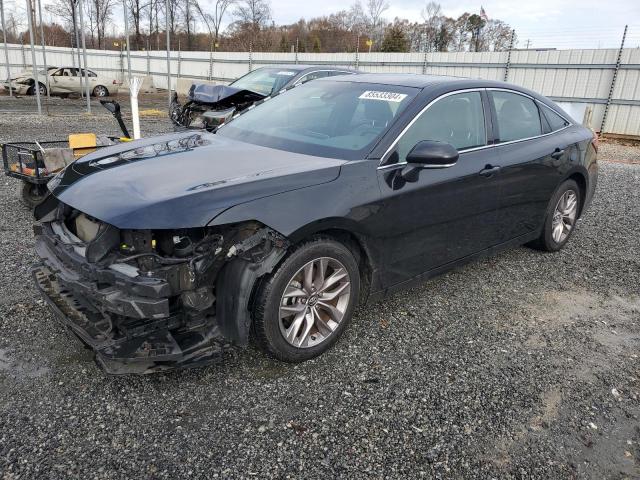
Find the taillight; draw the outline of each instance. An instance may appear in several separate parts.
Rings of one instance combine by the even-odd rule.
[[[596,152],[598,151],[599,143],[599,138],[596,132],[594,131],[593,130],[593,135],[592,142],[591,142]]]

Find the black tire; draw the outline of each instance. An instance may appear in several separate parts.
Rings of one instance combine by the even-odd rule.
[[[34,209],[38,205],[44,200],[48,192],[46,185],[40,185],[26,182],[22,182],[20,187],[20,191],[22,203],[30,209]]]
[[[577,197],[577,212],[580,212],[583,200],[581,191],[577,183],[573,180],[569,179],[561,184],[551,198],[545,214],[545,218],[542,231],[540,237],[527,245],[538,250],[550,252],[556,252],[564,247],[575,231],[575,222],[565,239],[559,242],[555,241],[553,237],[552,226],[556,205],[561,197],[569,190],[573,191]],[[576,222],[579,216],[576,214]]]
[[[282,361],[294,363],[305,361],[318,356],[332,347],[338,339],[348,324],[358,303],[360,288],[360,274],[358,266],[358,259],[351,250],[341,243],[330,238],[315,237],[298,245],[272,273],[262,280],[257,290],[252,314],[253,320],[252,331],[255,342],[268,354]],[[280,303],[285,290],[298,271],[310,262],[323,257],[334,259],[341,263],[348,273],[350,284],[350,296],[342,319],[328,337],[319,344],[304,348],[296,347],[287,341],[280,329]]]
[[[40,84],[40,95],[42,96],[46,96],[47,94],[47,90],[45,85],[41,83]],[[27,94],[28,95],[35,95],[35,90],[34,86],[32,86],[28,89]]]
[[[92,93],[94,97],[104,98],[109,96],[109,92],[107,88],[101,85],[99,85],[94,88]]]

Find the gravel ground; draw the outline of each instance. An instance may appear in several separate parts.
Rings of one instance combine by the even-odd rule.
[[[2,245],[0,297],[0,479],[71,478],[365,478],[640,478],[640,165],[602,162],[597,198],[567,247],[557,255],[521,248],[460,268],[373,306],[360,308],[346,333],[333,350],[318,359],[294,367],[270,360],[253,348],[231,352],[223,363],[202,368],[143,377],[108,377],[94,365],[91,354],[65,333],[38,298],[28,272],[34,260],[30,215],[19,203],[14,180],[0,181],[0,241]],[[39,119],[33,116],[0,115],[1,139],[55,138],[74,130],[91,129],[117,133],[115,122],[108,118]],[[607,160],[640,159],[639,147],[608,147],[601,154]],[[167,119],[143,119],[142,130],[147,134],[168,129]]]

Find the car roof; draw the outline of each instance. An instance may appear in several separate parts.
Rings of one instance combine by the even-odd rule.
[[[347,67],[343,67],[334,65],[318,65],[284,64],[276,64],[274,65],[266,65],[260,68],[279,68],[289,70],[293,70],[299,73],[316,70],[333,70],[349,72],[357,73],[357,71]]]
[[[319,79],[315,81],[332,81],[341,82],[364,83],[408,87],[423,89],[433,89],[437,87],[446,87],[450,86],[454,89],[491,88],[497,88],[513,90],[524,93],[538,99],[548,102],[543,96],[526,88],[516,85],[501,81],[478,79],[473,78],[438,75],[378,73],[362,73],[358,75],[348,76],[339,76]]]

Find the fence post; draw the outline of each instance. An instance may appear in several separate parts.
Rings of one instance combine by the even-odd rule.
[[[3,33],[4,49],[5,56],[7,77],[7,81],[9,92],[10,97],[14,96],[13,95],[12,90],[9,57],[7,40],[6,35],[5,21],[4,12],[4,5],[3,0],[0,0],[0,7],[1,25]]]
[[[511,33],[511,35],[509,47],[508,51],[507,60],[505,67],[504,81],[507,82],[511,63],[511,56],[513,48],[514,41],[515,35],[515,29],[513,29]]]
[[[298,64],[298,60],[299,46],[299,39],[297,36],[296,40],[295,51],[295,64]]]
[[[177,75],[178,80],[181,76],[181,43],[179,38],[178,47],[178,56]]]
[[[209,49],[210,47],[209,56],[209,65],[208,80],[212,82],[213,64],[213,51],[214,41],[210,39],[210,44]]]
[[[428,53],[425,45],[423,60],[422,71],[423,76],[427,71],[427,57]]]
[[[250,42],[249,45],[249,72],[253,71],[252,70],[253,65],[252,50],[252,42]]]
[[[623,52],[628,26],[629,25],[625,25],[620,47],[618,52],[616,64],[614,71],[607,100],[603,114],[600,130],[600,134],[605,133],[605,126],[608,113],[610,105],[612,100],[617,77],[620,68],[621,62],[621,57]]]
[[[125,81],[124,66],[124,49],[123,42],[121,42],[120,49],[119,59],[120,67],[120,72],[123,85]]]
[[[148,39],[147,42],[147,70],[147,76],[150,76],[150,53],[149,49],[150,47],[150,43]]]
[[[122,4],[123,10],[124,24],[126,43],[127,65],[128,83],[131,84],[131,67],[130,46],[130,42],[128,20],[128,12],[127,7],[126,0],[123,0]],[[138,45],[135,46],[138,48]]]
[[[357,37],[357,41],[355,53],[355,70],[358,70],[359,66],[359,48],[360,36],[358,33]]]
[[[22,35],[20,37],[21,46],[21,50],[22,58],[23,69],[25,69],[27,68],[25,52],[24,47],[24,43]]]

